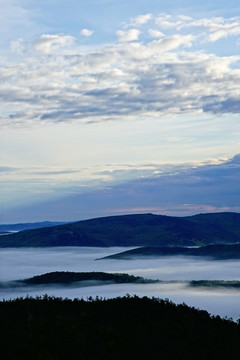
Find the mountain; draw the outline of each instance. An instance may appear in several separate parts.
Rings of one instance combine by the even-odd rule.
[[[35,229],[39,228],[48,227],[65,224],[65,222],[57,222],[43,221],[45,222],[27,223],[9,224],[0,224],[0,233],[20,231],[31,229]]]
[[[18,233],[0,237],[0,247],[39,247],[62,246],[92,246],[99,247],[122,246],[190,246],[214,244],[230,244],[240,242],[240,213],[211,213],[184,217],[177,217],[149,214],[125,215],[99,218],[61,225],[31,230],[22,231]]]
[[[189,256],[206,257],[215,259],[219,260],[234,259],[240,259],[240,244],[228,245],[218,244],[220,245],[214,245],[202,246],[197,248],[177,247],[143,247],[135,249],[122,252],[105,257],[97,260],[110,259],[129,260],[143,258],[153,258],[167,256]]]

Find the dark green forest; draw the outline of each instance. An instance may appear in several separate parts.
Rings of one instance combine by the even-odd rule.
[[[151,359],[224,359],[228,360],[238,358],[240,349],[240,325],[228,319],[222,319],[218,316],[212,318],[206,311],[191,308],[184,304],[176,305],[168,300],[125,295],[125,297],[111,299],[91,298],[87,300],[77,299],[72,300],[45,296],[36,298],[20,298],[10,301],[0,301],[0,333],[1,359],[8,360],[80,360],[99,359],[97,360],[130,359],[146,360]]]

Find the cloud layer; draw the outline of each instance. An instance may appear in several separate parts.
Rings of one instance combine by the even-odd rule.
[[[240,71],[239,64],[240,56],[236,55],[218,53],[217,48],[211,52],[211,45],[217,43],[218,48],[222,47],[226,38],[236,44],[240,33],[240,17],[228,18],[205,18],[195,19],[184,16],[173,16],[165,13],[155,17],[151,13],[134,18],[116,33],[116,42],[92,48],[81,47],[78,39],[66,34],[44,34],[29,44],[23,39],[14,39],[11,44],[12,50],[16,52],[16,61],[0,66],[0,102],[4,109],[0,117],[1,124],[31,124],[46,122],[86,122],[105,121],[111,119],[128,119],[143,117],[156,117],[188,113],[197,114],[203,112],[218,114],[238,113],[240,109],[239,93],[240,87]],[[89,29],[83,29],[81,34],[89,38],[93,33]]]
[[[238,155],[229,160],[214,163],[198,164],[166,165],[161,167],[160,164],[142,164],[142,168],[136,168],[126,165],[124,169],[112,171],[106,171],[95,174],[97,180],[106,179],[98,182],[98,189],[93,190],[89,187],[82,190],[73,183],[68,183],[67,189],[60,188],[55,199],[49,188],[50,192],[45,199],[41,193],[41,200],[31,206],[21,207],[21,211],[13,209],[5,212],[5,219],[11,218],[11,222],[19,222],[25,219],[29,221],[52,220],[62,221],[129,213],[144,213],[148,212],[171,215],[188,215],[203,212],[209,212],[240,211],[239,198],[240,156]],[[113,185],[113,178],[124,176],[124,172],[133,172],[132,180]],[[109,177],[109,182],[105,180]]]

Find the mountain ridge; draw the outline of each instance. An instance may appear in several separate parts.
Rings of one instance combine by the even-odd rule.
[[[66,222],[61,222],[47,221],[43,221],[41,222],[20,223],[8,224],[0,224],[0,232],[1,232],[22,231],[32,229],[36,229],[46,227],[58,226],[59,225],[66,224]]]
[[[114,259],[121,260],[146,259],[152,258],[167,257],[176,256],[199,257],[204,257],[209,259],[220,260],[236,260],[240,259],[240,244],[229,245],[221,244],[217,244],[213,245],[207,245],[195,248],[183,247],[141,247],[130,250],[125,251],[97,259],[96,260]]]
[[[164,215],[146,214],[140,214],[122,215],[98,218],[55,226],[23,231],[17,233],[4,236],[3,234],[0,239],[0,247],[42,247],[65,246],[90,246],[97,247],[126,246],[197,246],[213,244],[231,244],[240,242],[240,213],[226,212],[224,213],[213,213],[201,214],[183,217],[176,217]]]

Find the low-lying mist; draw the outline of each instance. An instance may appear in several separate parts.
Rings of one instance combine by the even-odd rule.
[[[198,288],[190,288],[188,282],[190,280],[240,280],[240,261],[220,261],[178,256],[174,257],[165,257],[152,259],[124,260],[107,259],[103,260],[94,260],[102,257],[126,250],[126,248],[99,248],[65,247],[63,248],[45,248],[1,249],[0,256],[0,281],[3,285],[0,289],[0,299],[8,299],[28,295],[32,296],[45,294],[73,298],[86,298],[90,296],[113,297],[126,295],[126,293],[152,297],[168,298],[174,302],[179,303],[184,302],[188,305],[207,310],[212,314],[217,314],[238,319],[240,315],[240,290],[218,288],[214,289]],[[20,287],[3,287],[9,281],[24,279],[53,271],[67,271],[84,272],[101,271],[114,273],[118,272],[125,273],[150,279],[158,279],[170,283],[140,284],[117,284],[85,286],[61,286],[49,285],[38,287],[34,286]]]

